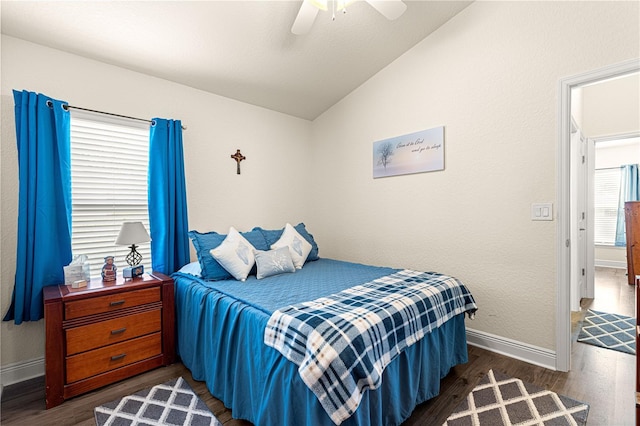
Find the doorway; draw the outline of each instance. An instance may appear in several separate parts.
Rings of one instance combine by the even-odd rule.
[[[579,253],[578,249],[587,244],[587,252],[583,256],[587,268],[591,268],[588,247],[589,242],[588,225],[585,229],[584,237],[579,246],[579,221],[571,215],[572,199],[576,190],[572,194],[571,187],[577,183],[572,180],[572,172],[578,174],[572,160],[572,128],[571,106],[572,102],[572,90],[640,72],[640,60],[631,60],[625,62],[560,80],[559,113],[558,190],[558,229],[557,238],[558,256],[556,336],[556,369],[560,371],[569,371],[571,364],[571,324],[572,288],[581,287],[574,283],[581,282],[576,275]],[[588,220],[591,207],[587,201],[585,216]],[[573,153],[583,152],[579,146],[573,148]],[[583,280],[584,289],[587,281]],[[589,277],[586,270],[584,275]],[[585,198],[589,191],[584,194]]]

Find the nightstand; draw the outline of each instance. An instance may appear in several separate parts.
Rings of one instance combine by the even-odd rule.
[[[125,280],[121,277],[111,282],[104,282],[100,279],[92,279],[86,287],[75,289],[65,285],[44,287],[44,306],[46,337],[45,361],[46,409],[57,406],[67,399],[160,366],[175,363],[175,342],[174,289],[173,280],[168,276],[154,272],[132,279]]]

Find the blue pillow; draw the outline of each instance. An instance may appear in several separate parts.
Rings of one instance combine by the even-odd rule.
[[[210,250],[219,246],[227,236],[216,232],[201,233],[193,230],[188,233],[196,252],[201,268],[201,272],[203,279],[210,281],[232,279],[232,275],[216,261],[210,253]],[[264,236],[261,232],[253,230],[253,231],[239,233],[244,237],[258,250],[269,250],[269,246]]]
[[[319,259],[319,249],[317,244],[314,239],[312,234],[307,231],[304,223],[300,223],[294,227],[298,233],[308,241],[311,245],[312,249],[307,258],[306,261],[314,261]],[[278,230],[265,230],[259,227],[255,227],[252,231],[259,231],[263,234],[266,241],[269,247],[280,239],[285,228]]]
[[[288,247],[280,247],[282,248],[266,251],[255,250],[254,252],[257,269],[257,279],[261,279],[267,277],[284,273],[291,273],[296,271]]]

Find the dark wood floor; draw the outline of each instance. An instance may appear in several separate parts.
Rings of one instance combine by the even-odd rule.
[[[630,426],[635,424],[634,410],[635,402],[635,356],[580,343],[574,343],[572,349],[572,370],[567,373],[556,372],[474,347],[469,347],[469,362],[454,368],[442,382],[441,395],[418,406],[410,418],[405,422],[405,426],[441,425],[459,402],[491,368],[556,392],[590,404],[588,424],[595,426]],[[181,363],[161,368],[72,399],[50,410],[44,410],[44,379],[40,378],[9,387],[3,391],[0,422],[3,426],[16,425],[94,425],[92,409],[96,406],[179,376],[183,376],[225,426],[250,425],[246,421],[232,419],[231,413],[221,402],[210,395],[204,383],[194,381],[190,373]],[[624,271],[599,269],[597,273],[596,299],[583,301],[583,311],[588,308],[634,316],[633,286],[627,286]]]

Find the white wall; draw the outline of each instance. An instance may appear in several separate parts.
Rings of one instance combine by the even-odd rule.
[[[601,84],[590,85],[582,88],[582,122],[582,128],[584,135],[591,139],[604,136],[616,135],[640,131],[640,74],[636,74],[627,77],[610,80]]]
[[[170,82],[82,58],[2,35],[1,109],[2,114],[1,171],[1,229],[2,235],[1,312],[3,316],[10,302],[14,279],[17,213],[17,162],[12,89],[35,91],[67,101],[72,105],[144,118],[159,117],[181,119],[188,129],[183,133],[190,229],[213,230],[225,232],[231,224],[242,231],[255,226],[278,227],[303,220],[313,229],[308,217],[309,202],[308,179],[310,122],[197,90]],[[43,321],[18,325],[6,322],[1,323],[1,364],[3,368],[44,356]],[[242,175],[236,175],[236,163],[230,157],[239,147],[247,158],[242,164]]]
[[[555,350],[557,222],[530,221],[531,202],[555,202],[558,189],[556,158],[559,144],[557,133],[558,84],[560,79],[640,56],[639,47],[638,2],[476,2],[314,121],[314,172],[318,177],[313,191],[321,202],[313,212],[314,232],[323,240],[323,254],[362,262],[437,271],[453,275],[467,283],[477,299],[480,308],[476,320],[468,323],[469,328],[548,350]],[[372,142],[441,125],[445,126],[445,171],[372,180]]]
[[[621,141],[596,142],[595,147],[595,169],[618,167],[627,164],[635,164],[640,163],[640,138],[627,138]]]

